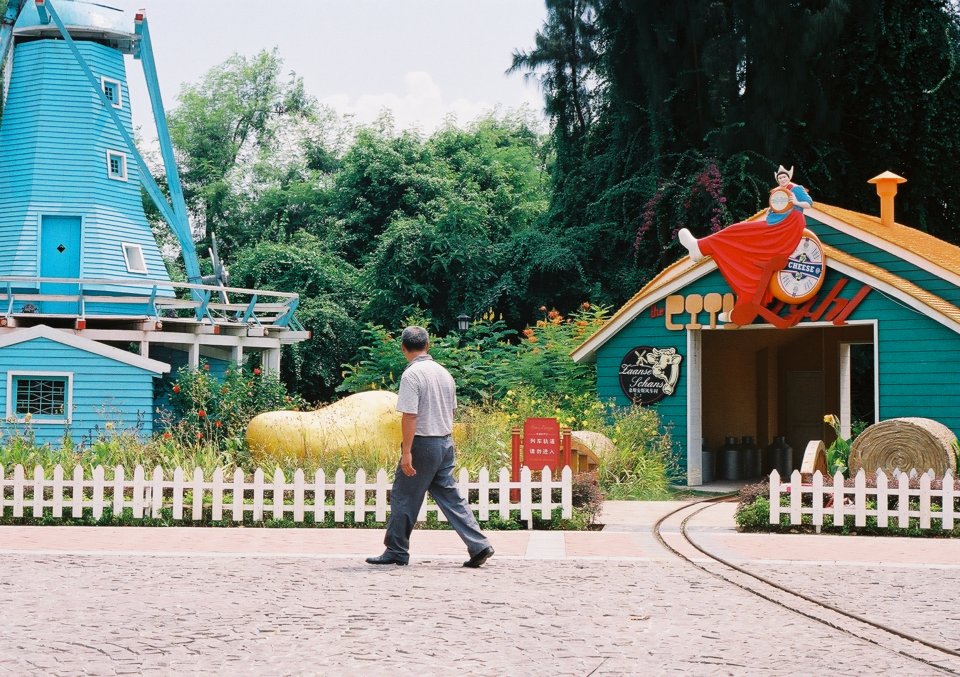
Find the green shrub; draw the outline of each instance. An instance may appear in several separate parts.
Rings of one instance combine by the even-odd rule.
[[[298,396],[289,394],[277,375],[262,372],[260,368],[232,367],[226,370],[221,380],[211,373],[208,364],[202,364],[200,369],[182,368],[177,372],[177,378],[171,387],[170,410],[162,413],[161,422],[164,429],[160,436],[164,440],[172,440],[180,448],[202,448],[209,444],[218,449],[237,452],[246,450],[245,435],[246,427],[250,420],[259,413],[278,410],[305,409],[307,403]]]
[[[615,449],[606,453],[602,456],[598,472],[599,483],[609,499],[638,499],[651,500],[667,498],[669,494],[669,477],[676,473],[676,467],[672,452],[672,442],[669,433],[662,432],[659,416],[654,410],[638,406],[614,410],[611,423],[602,431],[614,442]]]

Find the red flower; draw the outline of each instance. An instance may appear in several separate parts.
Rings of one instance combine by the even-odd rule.
[[[169,439],[173,436],[172,435],[170,432],[166,432],[163,434],[163,438],[165,439]]]
[[[205,410],[202,409],[198,411],[198,417],[203,418],[207,415],[206,414]]]
[[[584,310],[588,310],[590,309],[590,305],[589,302],[584,302],[581,304],[581,308]]]
[[[180,386],[175,384],[172,389],[172,390],[176,395],[176,393],[180,393],[181,390]]]
[[[209,364],[204,364],[203,367],[204,370],[209,371],[210,369],[210,368]]]
[[[198,440],[202,439],[203,437],[203,433],[201,432],[197,432],[196,436]]]
[[[259,368],[254,368],[253,370],[253,374],[259,376],[261,373],[261,369]]]
[[[222,423],[220,420],[217,420],[214,425],[215,425],[216,428],[221,428],[223,424]]]

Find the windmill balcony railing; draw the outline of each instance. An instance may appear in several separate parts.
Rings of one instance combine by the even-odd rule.
[[[0,277],[0,308],[4,312],[2,324],[12,324],[12,318],[38,315],[85,319],[91,317],[140,317],[161,322],[165,320],[187,320],[214,325],[240,324],[304,330],[294,315],[300,296],[295,293],[249,289],[216,285],[117,278],[99,279],[14,276]]]

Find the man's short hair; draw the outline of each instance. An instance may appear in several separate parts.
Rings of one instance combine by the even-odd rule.
[[[429,342],[429,335],[425,328],[418,326],[409,326],[404,329],[401,336],[401,342],[404,348],[412,352],[418,352],[424,350],[427,346]]]

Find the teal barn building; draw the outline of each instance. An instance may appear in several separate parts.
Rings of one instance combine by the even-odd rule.
[[[5,425],[21,430],[29,428],[38,442],[57,445],[68,435],[75,441],[94,439],[106,429],[131,431],[149,437],[164,394],[156,381],[185,365],[197,367],[204,361],[217,370],[254,360],[266,370],[278,370],[282,346],[309,337],[293,316],[299,300],[296,294],[230,288],[226,269],[211,250],[214,275],[202,277],[159,92],[147,19],[143,12],[131,16],[104,3],[75,0],[10,0],[0,26],[0,60],[6,73],[0,133],[0,411],[5,412]],[[138,62],[142,66],[154,116],[169,196],[161,191],[134,142],[127,65]],[[142,189],[148,193],[179,244],[188,282],[173,283],[143,207]]]
[[[818,248],[803,263],[818,273],[821,285],[796,303],[773,300],[753,322],[742,327],[722,320],[733,306],[734,295],[711,256],[695,261],[686,256],[663,270],[612,316],[610,320],[572,353],[574,361],[595,363],[600,397],[626,406],[633,402],[655,407],[673,438],[679,465],[689,485],[698,486],[722,469],[706,466],[732,437],[740,444],[746,436],[762,449],[782,436],[793,450],[791,466],[798,469],[805,446],[812,440],[828,440],[831,432],[823,417],[836,415],[843,435],[849,437],[852,427],[905,416],[938,420],[955,434],[960,432],[960,248],[894,221],[894,197],[903,179],[888,172],[871,180],[881,198],[880,218],[816,202],[803,212],[807,229],[819,239]]]

